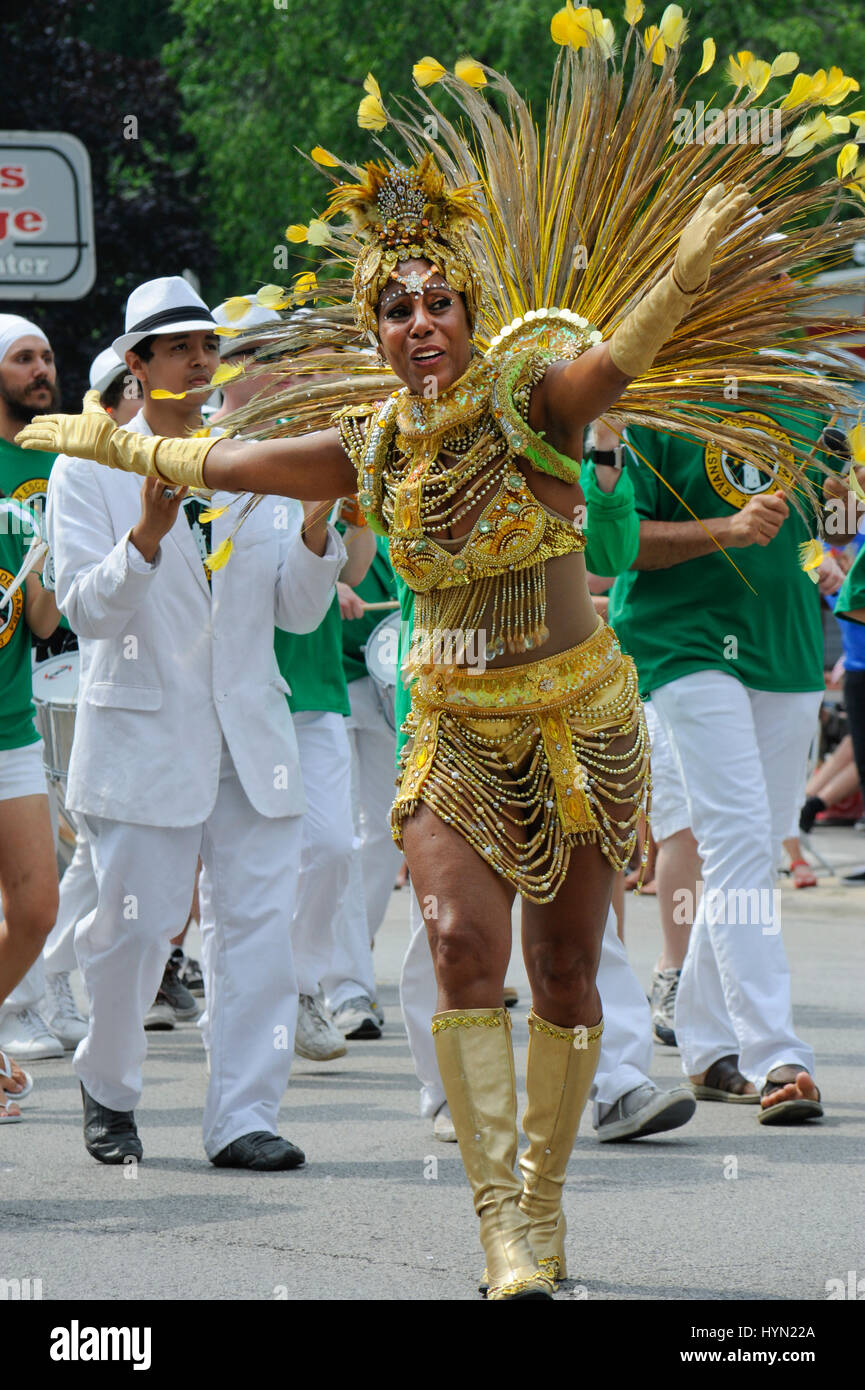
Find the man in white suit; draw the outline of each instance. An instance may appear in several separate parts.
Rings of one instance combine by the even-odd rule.
[[[47,515],[59,606],[80,638],[82,672],[66,802],[87,824],[99,892],[97,908],[77,926],[75,945],[92,1006],[88,1036],[76,1050],[74,1065],[82,1085],[86,1148],[101,1162],[118,1163],[142,1157],[133,1113],[141,1094],[146,1040],[142,1022],[160,983],[171,939],[187,916],[199,854],[205,867],[209,928],[203,939],[210,1076],[203,1121],[205,1152],[216,1165],[282,1170],[303,1164],[304,1154],[277,1134],[277,1111],[289,1076],[298,998],[289,937],[305,805],[293,727],[273,651],[273,626],[308,632],[321,622],[346,553],[337,535],[320,520],[301,530],[301,509],[280,499],[263,499],[235,535],[230,559],[223,568],[205,569],[202,554],[215,551],[234,529],[242,499],[217,494],[212,522],[188,519],[186,489],[176,490],[61,455],[52,473]],[[140,285],[127,302],[126,331],[113,345],[143,386],[144,406],[127,428],[132,432],[181,436],[200,424],[199,407],[220,358],[211,313],[184,279],[169,277]]]

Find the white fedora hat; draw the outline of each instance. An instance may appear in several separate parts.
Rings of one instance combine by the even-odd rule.
[[[89,373],[89,380],[90,388],[100,393],[104,392],[119,375],[128,371],[127,364],[118,356],[113,347],[108,347],[98,354],[91,365]]]
[[[125,332],[113,342],[112,347],[121,358],[141,340],[152,335],[165,335],[188,331],[204,331],[215,326],[213,316],[204,301],[184,278],[177,276],[156,278],[138,286],[130,295],[126,305]]]
[[[248,304],[247,311],[240,317],[229,318],[225,311],[226,300],[213,309],[213,317],[218,326],[239,330],[238,336],[227,337],[220,335],[220,356],[224,357],[244,349],[248,343],[259,341],[252,330],[260,327],[283,323],[285,319],[275,310],[266,308],[256,303],[254,295],[246,296]]]

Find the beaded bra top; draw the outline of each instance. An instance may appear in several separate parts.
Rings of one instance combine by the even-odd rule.
[[[579,479],[579,465],[550,447],[527,423],[531,392],[551,362],[564,356],[561,342],[540,351],[536,341],[521,351],[494,351],[474,361],[460,379],[434,399],[426,400],[401,388],[379,406],[350,406],[333,417],[343,445],[358,471],[359,504],[373,530],[388,534],[391,564],[417,596],[415,627],[429,633],[483,630],[486,659],[540,646],[549,635],[545,622],[545,562],[551,558],[584,550],[585,538],[576,525],[549,512],[535,496],[515,461],[520,457],[569,483]],[[485,505],[458,550],[444,548],[451,526],[483,501]]]

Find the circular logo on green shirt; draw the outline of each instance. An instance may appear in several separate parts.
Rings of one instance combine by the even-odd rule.
[[[12,597],[11,601],[0,606],[0,649],[4,648],[12,638],[18,626],[23,610],[23,590],[20,586]],[[14,574],[0,567],[0,588],[4,591],[10,586],[14,579]]]
[[[716,444],[707,444],[704,455],[706,476],[710,485],[720,498],[730,505],[740,509],[754,496],[777,491],[782,485],[793,486],[795,479],[785,461],[792,463],[794,459],[788,433],[772,418],[759,412],[748,411],[738,413],[737,422],[768,436],[776,445],[776,461],[771,473],[733,455]]]

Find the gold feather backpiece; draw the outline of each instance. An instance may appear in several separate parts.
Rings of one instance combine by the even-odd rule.
[[[838,344],[864,328],[862,322],[816,308],[825,292],[812,285],[814,274],[848,259],[851,243],[865,237],[865,216],[839,216],[865,201],[865,146],[856,146],[857,131],[865,141],[865,111],[850,111],[860,86],[838,69],[794,76],[798,55],[781,53],[772,64],[743,51],[718,70],[715,108],[689,102],[689,80],[680,76],[686,19],[677,5],[667,6],[659,25],[638,31],[644,5],[628,0],[620,51],[613,21],[569,1],[551,20],[551,34],[558,47],[546,109],[540,122],[506,76],[473,60],[460,60],[453,75],[429,55],[415,66],[415,97],[386,108],[374,78],[368,76],[360,123],[376,131],[380,172],[395,164],[435,168],[466,211],[459,228],[483,283],[474,336],[481,350],[501,351],[510,324],[553,305],[580,314],[607,337],[634,304],[670,268],[681,229],[713,184],[746,184],[755,206],[716,254],[708,287],[658,355],[649,373],[628,385],[615,410],[621,420],[713,443],[773,474],[779,469],[772,441],[742,426],[728,404],[764,411],[780,398],[791,410],[812,408],[828,421],[857,416],[861,403],[850,383],[865,381],[865,363],[828,347],[813,357],[821,337]],[[375,362],[351,315],[352,274],[369,247],[369,208],[344,180],[362,188],[370,172],[317,147],[312,158],[337,188],[324,215],[289,229],[296,241],[305,233],[321,262],[344,278],[303,284],[317,305],[275,332],[295,381],[287,392],[251,403],[232,423],[261,437],[323,428],[338,407],[383,399],[398,383]],[[779,478],[802,513],[817,514],[816,498],[804,470],[813,460],[804,425],[800,436],[793,421],[792,485]],[[445,91],[460,113],[451,120],[433,98]],[[714,42],[706,39],[700,73],[714,69]]]

